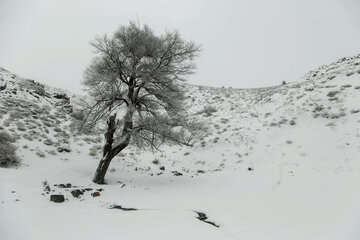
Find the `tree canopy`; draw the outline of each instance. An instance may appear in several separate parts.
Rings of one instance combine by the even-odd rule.
[[[186,89],[183,84],[187,77],[194,72],[196,66],[194,61],[200,51],[200,46],[194,43],[183,40],[177,31],[167,32],[163,35],[157,37],[147,25],[141,27],[132,22],[126,26],[121,26],[110,38],[106,35],[96,38],[91,44],[95,50],[95,55],[92,61],[84,73],[84,84],[93,101],[85,120],[86,124],[94,125],[103,120],[108,118],[108,130],[105,136],[106,140],[103,157],[114,156],[130,143],[143,148],[148,147],[158,149],[161,144],[168,143],[191,145],[202,135],[204,128],[195,120],[188,116],[184,102]]]

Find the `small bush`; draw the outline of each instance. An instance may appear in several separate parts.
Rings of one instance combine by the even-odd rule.
[[[331,91],[326,95],[329,97],[333,97],[340,92],[338,91]]]
[[[79,121],[83,121],[86,117],[86,115],[84,111],[79,109],[80,110],[75,110],[69,115],[73,118]]]
[[[16,150],[17,148],[12,144],[14,141],[14,139],[8,134],[4,132],[0,132],[0,166],[2,167],[6,167],[16,165],[18,164],[20,160],[16,154]]]
[[[101,145],[93,145],[90,149],[89,155],[92,156],[97,156],[99,152],[100,152],[102,148]]]
[[[201,114],[205,113],[207,116],[211,116],[213,114],[211,113],[217,112],[217,109],[214,107],[210,105],[205,106],[202,110],[201,110],[195,114]]]

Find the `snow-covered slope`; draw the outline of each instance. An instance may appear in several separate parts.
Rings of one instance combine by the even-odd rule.
[[[200,239],[360,239],[360,138],[360,55],[349,58],[345,58],[310,72],[298,81],[273,87],[256,89],[241,89],[217,88],[187,85],[189,111],[209,126],[210,133],[192,148],[182,147],[163,147],[162,151],[153,153],[130,148],[113,160],[106,178],[109,184],[102,186],[93,185],[91,179],[100,156],[102,137],[98,132],[88,135],[76,134],[78,116],[76,111],[83,98],[58,89],[54,89],[20,77],[0,68],[0,127],[15,136],[22,165],[17,168],[0,169],[0,236],[6,239]],[[63,203],[55,203],[48,201],[51,193],[63,193],[68,200]],[[204,212],[219,228],[198,220],[197,212]],[[78,198],[74,198],[70,192],[76,189],[88,189]],[[139,210],[127,211],[110,208],[114,204]],[[60,188],[54,184],[71,183],[71,188]],[[90,196],[100,188],[100,197]],[[43,189],[45,180],[51,189]]]

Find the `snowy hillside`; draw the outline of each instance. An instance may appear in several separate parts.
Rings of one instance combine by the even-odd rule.
[[[103,138],[100,132],[89,134],[79,134],[76,129],[79,124],[79,105],[84,98],[61,90],[41,85],[0,68],[0,130],[4,130],[16,138],[21,165],[15,168],[0,168],[0,239],[88,239],[270,239],[280,240],[299,239],[360,239],[360,108],[360,55],[346,58],[308,73],[300,80],[273,87],[254,89],[242,89],[220,88],[187,85],[189,111],[209,126],[209,134],[193,147],[163,147],[161,152],[148,152],[130,148],[114,159],[106,176],[107,185],[95,185],[91,180],[100,157]],[[62,203],[49,202],[50,194],[63,194],[67,200]]]

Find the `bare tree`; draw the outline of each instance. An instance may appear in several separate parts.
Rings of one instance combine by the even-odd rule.
[[[178,32],[168,32],[161,36],[156,36],[148,26],[141,27],[132,22],[126,26],[121,26],[112,37],[97,37],[91,44],[95,49],[95,56],[85,72],[84,77],[84,84],[95,103],[89,109],[85,123],[93,125],[107,118],[107,130],[105,134],[105,143],[103,149],[103,154],[92,182],[103,184],[106,172],[112,159],[130,144],[143,148],[158,149],[161,144],[170,143],[191,146],[204,133],[202,125],[195,121],[190,119],[185,110],[184,99],[185,89],[182,83],[188,75],[193,73],[196,67],[194,61],[200,51],[200,47],[194,43],[184,41]]]

